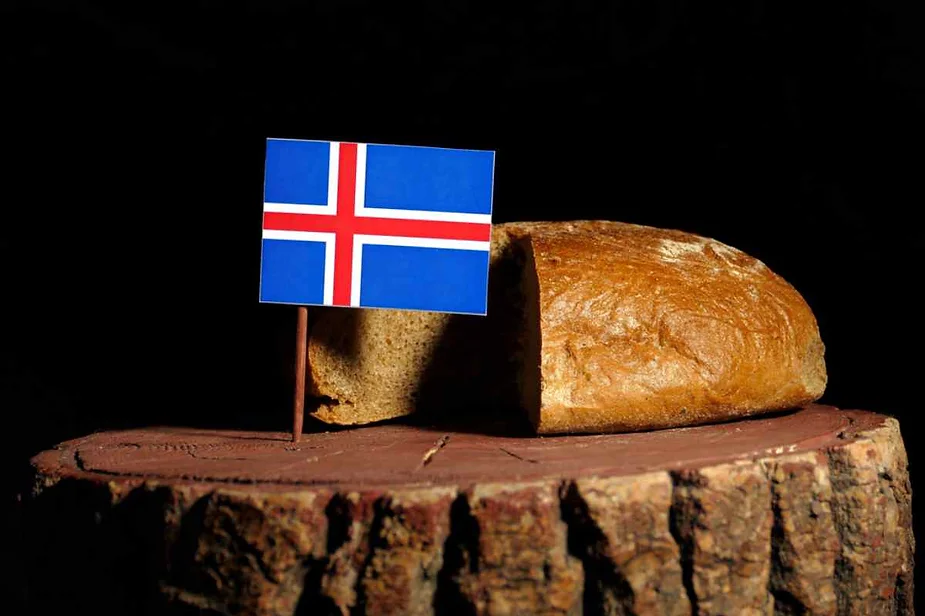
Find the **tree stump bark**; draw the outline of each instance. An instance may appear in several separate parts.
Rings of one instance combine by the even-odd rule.
[[[880,414],[814,406],[796,412],[726,424],[636,434],[518,438],[389,425],[307,435],[296,445],[284,434],[157,428],[95,434],[63,444],[34,458],[35,488],[22,499],[21,568],[27,604],[34,613],[383,614],[912,614],[913,608],[911,493],[905,449],[896,420]]]

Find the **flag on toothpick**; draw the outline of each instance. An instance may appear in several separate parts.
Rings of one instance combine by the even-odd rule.
[[[494,152],[413,146],[281,139],[267,140],[261,261],[260,302],[274,303],[400,309],[486,315],[487,293],[493,190]]]

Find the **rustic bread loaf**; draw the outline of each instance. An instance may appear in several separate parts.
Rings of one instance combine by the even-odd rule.
[[[798,292],[761,262],[720,242],[683,232],[605,221],[512,223],[496,225],[493,231],[488,317],[395,311],[329,309],[321,312],[313,326],[309,352],[314,415],[325,422],[340,424],[368,423],[424,410],[449,414],[489,412],[526,413],[537,433],[630,431],[699,424],[800,406],[820,398],[827,383],[823,348],[814,314]]]

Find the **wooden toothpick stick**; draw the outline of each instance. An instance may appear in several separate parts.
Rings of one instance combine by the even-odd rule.
[[[307,341],[308,319],[308,309],[304,306],[298,306],[298,318],[296,348],[295,375],[295,393],[293,418],[292,441],[296,442],[300,441],[303,426],[306,370],[307,366]]]

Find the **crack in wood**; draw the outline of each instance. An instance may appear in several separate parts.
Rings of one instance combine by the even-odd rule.
[[[690,500],[682,493],[682,489],[693,483],[682,472],[671,472],[670,476],[672,483],[672,503],[669,510],[669,532],[678,547],[682,574],[682,584],[691,607],[692,614],[699,614],[698,596],[693,581],[694,568],[693,557],[693,541],[691,535],[691,526],[693,522],[689,513],[685,510]]]
[[[82,456],[79,448],[75,448],[73,455],[74,462],[77,468],[82,471],[88,472],[86,466],[85,462]]]
[[[501,447],[498,449],[507,455],[527,463],[536,464],[540,464],[542,461],[530,458],[526,458],[516,453]]]
[[[419,470],[425,467],[431,463],[436,455],[447,445],[451,435],[445,435],[437,440],[433,447],[432,447],[425,452],[416,470]]]

